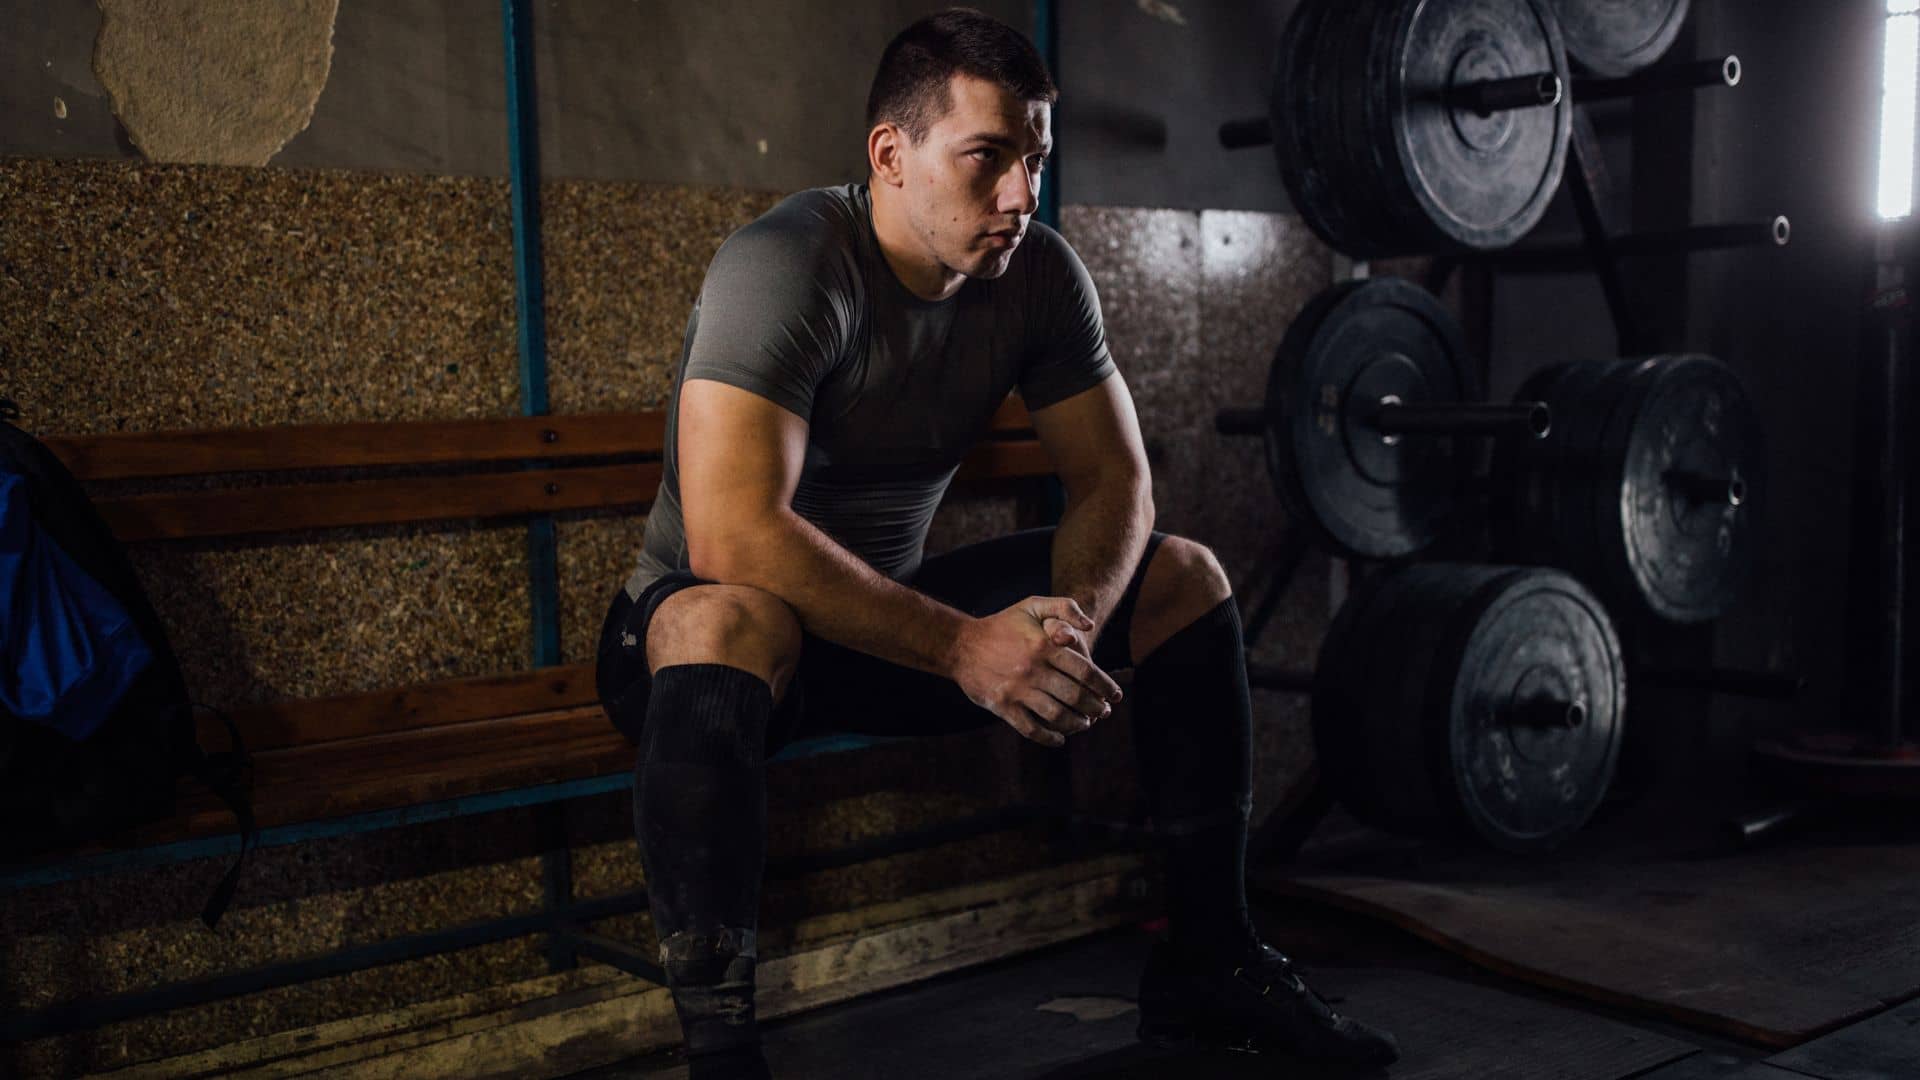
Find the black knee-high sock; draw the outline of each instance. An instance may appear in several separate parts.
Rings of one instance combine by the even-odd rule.
[[[716,663],[667,666],[654,673],[635,781],[634,815],[653,919],[691,1057],[755,1057],[758,1038],[753,1009],[755,934],[766,837],[765,738],[774,703],[768,683],[746,671]]]
[[[1240,619],[1235,601],[1230,597],[1161,644],[1135,666],[1133,724],[1140,771],[1156,827],[1166,847],[1170,930],[1175,944],[1208,955],[1232,955],[1244,948],[1251,932],[1245,899],[1244,862],[1251,797],[1251,711]]]

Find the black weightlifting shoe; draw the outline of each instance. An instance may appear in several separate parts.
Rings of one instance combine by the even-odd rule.
[[[1215,964],[1194,961],[1166,942],[1155,943],[1141,978],[1139,1040],[1159,1048],[1220,1048],[1259,1053],[1291,1054],[1314,1059],[1383,1066],[1398,1059],[1397,1041],[1389,1034],[1334,1010],[1297,975],[1290,960],[1274,948],[1252,939],[1238,962]]]

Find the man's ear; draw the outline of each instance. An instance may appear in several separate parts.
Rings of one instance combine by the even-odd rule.
[[[902,171],[902,158],[907,148],[908,136],[899,126],[891,122],[883,122],[874,126],[869,133],[868,145],[870,170],[879,182],[896,187],[902,186],[904,182]]]

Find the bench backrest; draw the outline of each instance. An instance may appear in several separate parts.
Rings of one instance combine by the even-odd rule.
[[[660,483],[665,412],[657,411],[448,421],[360,423],[49,437],[44,440],[80,480],[92,483],[207,477],[211,487],[127,494],[101,491],[94,501],[116,536],[125,543],[255,536],[283,532],[466,519],[493,519],[558,512],[648,506]],[[591,664],[583,663],[251,707],[236,714],[250,747],[260,751],[595,703]],[[993,418],[989,436],[964,461],[955,482],[976,487],[1049,475],[1052,467],[1022,403],[1010,397]],[[406,467],[481,466],[451,475],[404,475]],[[369,477],[313,479],[305,474],[375,469]],[[294,479],[260,478],[277,472],[304,474]]]

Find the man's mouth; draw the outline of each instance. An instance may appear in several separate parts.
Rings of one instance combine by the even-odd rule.
[[[1023,231],[1018,229],[1008,229],[984,234],[991,245],[998,247],[1011,248],[1018,244],[1022,236]]]

